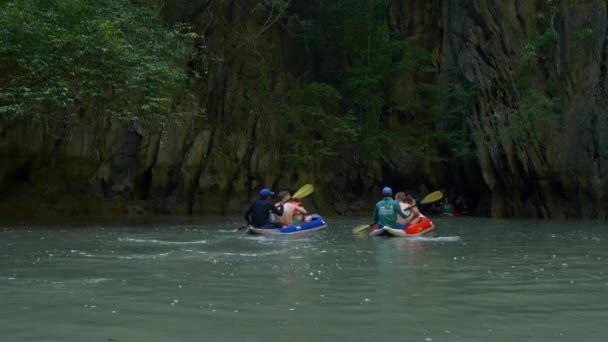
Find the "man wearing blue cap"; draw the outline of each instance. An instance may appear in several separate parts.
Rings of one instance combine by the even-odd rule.
[[[260,191],[260,198],[251,205],[245,214],[245,219],[249,225],[251,225],[257,228],[275,228],[270,219],[270,214],[271,212],[280,217],[283,215],[283,200],[276,205],[272,201],[272,197],[276,194],[269,189],[265,188]]]
[[[398,202],[392,198],[392,189],[389,187],[384,187],[382,191],[383,199],[377,202],[374,212],[374,222],[378,223],[380,229],[384,226],[392,228],[399,228],[399,224],[397,222],[397,216],[401,216],[402,218],[406,218],[410,216],[403,212]]]

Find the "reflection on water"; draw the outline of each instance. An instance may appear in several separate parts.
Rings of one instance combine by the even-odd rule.
[[[367,219],[329,219],[328,231],[296,237],[273,237],[245,235],[231,231],[241,223],[236,219],[155,219],[122,223],[108,221],[0,225],[0,295],[2,299],[0,327],[3,341],[333,341],[351,341],[604,341],[607,333],[608,305],[607,246],[608,232],[603,226],[578,223],[550,223],[531,221],[508,221],[460,217],[435,219],[435,236],[406,239],[352,235],[349,229]]]

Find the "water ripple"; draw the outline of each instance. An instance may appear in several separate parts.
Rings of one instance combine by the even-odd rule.
[[[208,244],[208,240],[181,241],[162,240],[156,239],[144,239],[127,237],[117,239],[122,242],[135,243],[139,244],[164,245],[181,245],[202,244]]]

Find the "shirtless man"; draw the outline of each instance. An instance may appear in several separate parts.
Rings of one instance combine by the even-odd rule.
[[[287,191],[281,191],[278,195],[279,200],[284,203],[283,208],[283,215],[280,217],[275,217],[276,223],[282,226],[288,226],[293,224],[295,217],[301,214],[306,216],[307,212],[306,209],[299,202],[295,203],[291,201],[291,194]]]

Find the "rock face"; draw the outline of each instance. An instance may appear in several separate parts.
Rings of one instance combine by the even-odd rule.
[[[606,1],[563,2],[523,1],[509,2],[474,0],[465,2],[443,1],[391,1],[390,19],[395,31],[402,36],[420,35],[425,47],[432,51],[440,69],[439,82],[475,87],[477,95],[467,118],[468,125],[474,137],[475,151],[484,182],[489,189],[492,217],[584,218],[608,221],[608,97],[606,72],[608,41],[608,14]],[[475,187],[475,180],[461,179],[466,187]],[[548,104],[556,103],[559,107],[546,113]],[[452,165],[450,173],[455,174],[461,166]]]
[[[279,153],[285,144],[281,122],[267,114],[264,94],[284,92],[290,70],[297,70],[297,61],[287,50],[291,35],[270,16],[255,10],[258,1],[165,1],[140,1],[157,10],[167,22],[188,21],[205,36],[203,49],[190,66],[202,75],[191,80],[200,106],[191,110],[198,114],[182,125],[168,125],[155,130],[113,121],[90,108],[78,124],[64,125],[0,122],[0,212],[7,215],[52,214],[138,214],[155,213],[186,214],[240,214],[261,187],[295,188],[305,183],[313,183],[317,191],[305,201],[325,214],[367,213],[380,189],[385,183],[423,193],[448,186],[468,196],[480,209],[487,202],[494,217],[584,218],[608,221],[608,106],[607,54],[608,14],[605,1],[596,0],[547,6],[545,1],[444,1],[390,0],[387,21],[397,37],[421,36],[416,42],[431,52],[438,71],[436,81],[476,88],[476,95],[466,121],[472,135],[476,161],[417,162],[422,167],[394,169],[381,160],[365,161],[344,154],[330,162],[317,162],[298,168],[282,160]],[[546,109],[543,100],[559,98],[559,108],[546,115],[534,116],[534,108]],[[519,84],[526,75],[523,63],[533,61],[536,72],[529,80],[536,92]],[[537,37],[549,29],[557,35],[550,45],[535,44]],[[398,101],[404,86],[397,82],[388,92]],[[294,1],[296,7],[314,6],[314,2]]]
[[[605,1],[564,2],[550,7],[540,1],[469,1],[466,6],[446,1],[439,7],[443,36],[441,48],[441,75],[448,80],[474,83],[480,93],[468,119],[474,134],[478,157],[484,180],[491,192],[492,215],[497,217],[526,216],[550,218],[567,218],[582,217],[604,221],[608,220],[608,106],[606,68],[607,63],[608,15]],[[532,80],[543,95],[541,101],[551,97],[562,99],[555,116],[543,117],[542,106],[534,106],[539,100],[539,95],[517,85],[522,76],[522,64],[529,53],[534,53],[537,74]],[[550,30],[555,32],[555,39],[544,47],[539,37]],[[534,111],[526,113],[526,105],[531,103]]]

